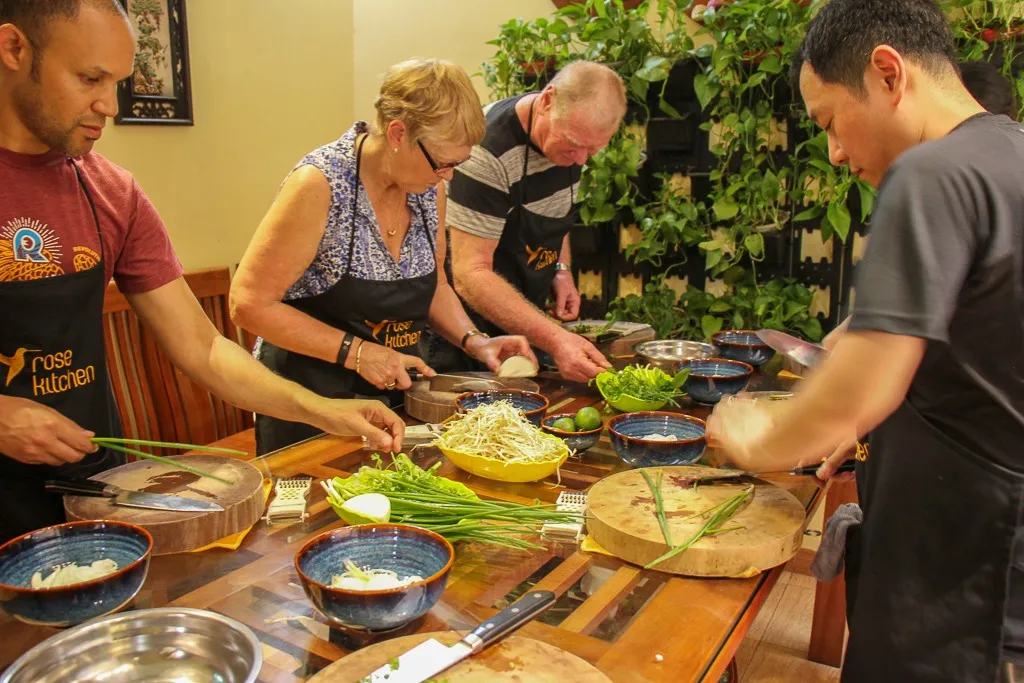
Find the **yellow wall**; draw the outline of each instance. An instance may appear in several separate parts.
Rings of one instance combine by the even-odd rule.
[[[492,56],[497,48],[485,42],[498,36],[500,25],[512,18],[519,17],[530,20],[550,14],[556,9],[550,0],[354,0],[354,16],[355,32],[353,44],[355,59],[353,89],[354,115],[364,120],[372,120],[374,113],[373,105],[383,73],[392,64],[414,57],[436,57],[450,60],[462,66],[471,75],[479,71],[482,63]],[[481,78],[473,78],[483,102],[489,101],[489,95]]]
[[[352,0],[189,0],[187,4],[195,127],[109,125],[97,150],[133,172],[164,218],[178,254],[187,270],[237,263],[287,171],[308,151],[339,136],[352,121],[353,23]]]

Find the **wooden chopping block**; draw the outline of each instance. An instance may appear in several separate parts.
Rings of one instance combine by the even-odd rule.
[[[254,465],[233,458],[210,455],[186,455],[171,458],[231,481],[231,485],[150,460],[138,460],[95,475],[91,479],[113,484],[127,490],[173,495],[216,503],[225,509],[218,512],[180,512],[134,508],[114,505],[109,499],[78,496],[64,496],[64,506],[69,521],[96,519],[107,519],[132,523],[144,527],[154,538],[153,556],[191,551],[252,526],[260,518],[265,506],[262,474]]]
[[[456,410],[454,404],[455,400],[461,393],[431,391],[427,381],[415,382],[412,387],[405,392],[403,408],[406,414],[416,419],[427,423],[436,424],[442,422],[455,414]],[[479,372],[460,372],[451,374],[464,376],[468,379],[493,379],[500,382],[505,388],[534,392],[539,392],[539,385],[530,379],[520,378],[497,378],[493,373]]]
[[[702,527],[707,518],[696,516],[741,492],[752,483],[756,486],[753,499],[723,526],[742,528],[702,539],[686,550],[656,566],[658,570],[674,574],[705,577],[733,577],[750,576],[788,561],[801,546],[806,513],[799,501],[786,490],[761,480],[744,479],[712,484],[702,484],[695,489],[684,481],[686,477],[710,475],[721,470],[694,465],[646,469],[656,482],[658,469],[663,470],[661,491],[672,541],[675,546],[688,539]],[[587,530],[593,540],[605,550],[626,561],[643,566],[669,551],[660,527],[651,490],[639,470],[629,470],[611,476],[595,484],[587,494]]]
[[[594,667],[582,659],[551,645],[525,637],[511,636],[439,674],[433,679],[453,683],[597,683],[611,683],[610,679]],[[430,638],[435,638],[446,646],[456,643],[464,635],[456,632],[437,632],[416,634],[379,642],[357,651],[335,662],[311,678],[308,683],[351,683],[367,677],[378,668]]]

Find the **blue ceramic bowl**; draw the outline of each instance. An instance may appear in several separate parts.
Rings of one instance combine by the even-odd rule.
[[[581,453],[591,448],[599,441],[604,425],[592,430],[570,432],[554,428],[553,424],[557,419],[565,418],[574,419],[574,413],[564,413],[544,417],[541,428],[546,432],[563,439],[569,447],[577,453]]]
[[[528,420],[538,427],[541,426],[542,419],[549,405],[549,401],[542,394],[518,390],[487,390],[463,393],[455,399],[455,405],[459,413],[465,413],[479,406],[495,402],[499,400],[508,400],[517,408],[523,411]]]
[[[625,462],[635,467],[665,466],[690,464],[700,459],[706,448],[706,426],[703,420],[683,414],[666,412],[639,412],[620,415],[607,422],[611,442],[616,453]],[[654,434],[676,437],[673,441],[651,440],[644,438]]]
[[[735,394],[743,390],[749,382],[754,370],[752,366],[743,362],[721,358],[697,359],[680,362],[674,366],[675,373],[684,368],[690,368],[690,373],[683,386],[684,390],[694,401],[705,404],[717,404],[724,395]]]
[[[747,330],[720,331],[712,336],[713,344],[719,348],[721,358],[743,362],[753,366],[759,366],[767,362],[775,355],[775,351],[761,340],[755,332]]]
[[[454,557],[453,547],[448,541],[436,533],[413,526],[390,524],[369,524],[340,528],[320,534],[305,544],[296,554],[295,565],[305,593],[318,612],[334,624],[357,631],[389,631],[402,627],[427,613],[439,599],[445,588]],[[425,578],[421,581],[401,588],[370,591],[349,590],[331,587],[332,576],[343,573],[346,558],[362,568],[393,570],[401,579],[414,574]]]
[[[9,614],[26,623],[61,628],[72,626],[93,618],[114,613],[128,604],[140,590],[148,571],[153,539],[145,529],[136,525],[106,520],[73,522],[44,528],[13,539],[0,547],[0,604]],[[35,589],[31,587],[31,577],[40,570],[45,578],[58,565],[75,562],[81,567],[102,559],[112,559],[119,569],[110,575],[93,580],[60,587]]]

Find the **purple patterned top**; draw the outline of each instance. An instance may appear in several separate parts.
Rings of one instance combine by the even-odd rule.
[[[401,248],[399,263],[395,262],[384,242],[365,188],[359,182],[352,265],[348,267],[348,250],[352,227],[352,195],[357,186],[355,175],[355,142],[358,135],[367,131],[367,123],[358,120],[340,139],[315,150],[302,159],[295,168],[310,164],[322,172],[330,184],[332,196],[326,227],[315,257],[304,273],[286,292],[284,301],[319,295],[332,287],[347,272],[361,279],[380,281],[391,281],[427,275],[435,269],[436,263],[432,243],[436,244],[438,224],[436,187],[420,195],[407,195],[407,202],[411,216],[411,223]],[[424,221],[431,236],[429,241],[423,227]]]

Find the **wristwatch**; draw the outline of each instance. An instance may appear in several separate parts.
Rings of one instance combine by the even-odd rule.
[[[485,338],[489,338],[488,334],[475,329],[471,329],[464,335],[461,341],[461,348],[465,349],[468,341],[471,337],[476,336],[481,336]]]
[[[557,261],[554,267],[556,272],[560,271],[571,272],[571,267],[568,265]]]

